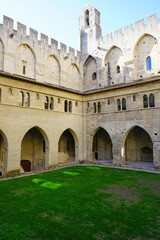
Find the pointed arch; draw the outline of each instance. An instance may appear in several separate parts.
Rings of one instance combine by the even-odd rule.
[[[53,84],[59,85],[60,83],[60,74],[61,70],[60,63],[58,59],[55,55],[50,55],[46,58],[45,62],[44,77],[44,81],[49,82]]]
[[[91,89],[89,88],[93,88],[97,87],[97,63],[95,58],[93,58],[90,54],[86,59],[83,66],[84,72],[84,83],[85,87]],[[95,77],[96,75],[96,79]]]
[[[68,69],[68,78],[71,85],[71,88],[78,90],[79,90],[80,84],[80,71],[78,67],[75,63],[74,63],[70,64],[70,65]]]
[[[71,162],[76,161],[78,160],[79,150],[79,145],[77,136],[74,131],[70,128],[69,128],[65,130],[64,130],[61,134],[59,138],[58,145],[58,161],[61,162]]]
[[[30,78],[35,78],[36,56],[33,50],[27,43],[22,43],[24,44],[19,45],[16,50],[15,55],[15,74],[22,75],[23,75]],[[24,70],[25,68],[25,72]]]
[[[101,160],[106,161],[112,163],[113,159],[112,146],[112,141],[110,136],[106,130],[102,127],[98,127],[97,130],[96,128],[92,134],[93,138],[92,139],[92,159],[95,160]]]
[[[23,171],[30,171],[37,170],[35,171],[43,170],[48,166],[49,148],[49,141],[47,136],[43,129],[37,126],[33,126],[35,127],[30,128],[24,135],[21,141],[21,166]]]
[[[158,71],[160,66],[159,61],[156,60],[159,59],[158,52],[159,52],[158,41],[156,37],[150,34],[146,33],[143,34],[143,35],[139,37],[134,46],[133,55],[134,63],[134,67],[135,79],[149,76],[154,73],[155,75]]]
[[[112,82],[112,84],[116,84],[120,82],[124,81],[124,79],[122,75],[123,74],[124,60],[124,55],[122,49],[115,45],[111,47],[107,53],[104,59],[105,71],[105,72],[107,83],[109,86]]]
[[[149,134],[147,130],[137,125],[135,125],[128,129],[124,135],[123,144],[121,155],[122,155],[122,159],[124,163],[131,162],[130,164],[134,164],[138,163],[139,165],[144,162],[150,162],[152,163],[151,166],[153,166],[153,142],[151,135]]]

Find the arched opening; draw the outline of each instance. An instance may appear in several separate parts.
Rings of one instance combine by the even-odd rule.
[[[50,101],[50,110],[53,110],[54,108],[54,100],[51,96]]]
[[[24,106],[24,93],[21,91],[20,90],[19,97],[19,106]]]
[[[45,97],[44,108],[47,109],[49,108],[49,100],[47,96]]]
[[[137,126],[133,128],[132,128],[130,132],[129,132],[125,141],[125,158],[126,164],[132,165],[143,166],[153,167],[153,143],[150,136],[149,135],[143,128]]]
[[[149,99],[149,106],[151,107],[155,107],[155,98],[154,94],[150,94]]]
[[[61,136],[59,140],[58,147],[58,159],[59,163],[66,162],[74,162],[75,160],[75,141],[73,136],[70,130],[69,131],[68,129],[64,131]]]
[[[71,114],[72,110],[72,103],[73,102],[69,101],[69,111]]]
[[[87,8],[85,15],[85,24],[87,28],[89,25],[89,10]]]
[[[120,111],[121,111],[121,103],[120,99],[117,99],[117,110]]]
[[[66,99],[64,102],[64,112],[68,112],[68,101]]]
[[[146,62],[146,70],[151,70],[152,68],[151,61],[151,57],[149,57],[151,56],[147,57]]]
[[[46,158],[47,156],[46,151],[47,153],[46,146],[46,142],[40,130],[36,127],[34,127],[27,132],[23,138],[21,145],[21,162],[20,164],[22,168],[21,170],[25,172],[33,171],[37,171],[44,170],[45,168]]]
[[[149,96],[145,95],[143,97],[143,106],[144,108],[148,108],[148,97]]]
[[[95,71],[93,74],[92,72],[92,80],[96,80],[97,79],[97,75]]]
[[[7,161],[7,148],[8,146],[7,141],[1,132],[0,133],[0,177],[3,176],[4,176],[5,172],[5,168]]]
[[[96,111],[96,103],[93,104],[94,109],[94,113],[96,113],[97,109]]]
[[[124,97],[122,100],[122,110],[126,110],[126,99]]]
[[[102,161],[110,163],[112,163],[113,159],[112,148],[112,143],[111,139],[109,135],[104,128],[99,128],[97,132],[95,134],[93,138],[92,149],[92,159],[95,160]]]
[[[98,102],[98,113],[101,113],[101,104],[102,103]]]
[[[25,95],[25,105],[26,107],[30,107],[30,95],[31,94],[27,93]]]
[[[120,66],[118,64],[116,68],[116,73],[120,73]]]

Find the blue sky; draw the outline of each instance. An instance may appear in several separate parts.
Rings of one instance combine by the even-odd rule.
[[[103,36],[118,29],[135,22],[145,17],[146,22],[146,17],[156,12],[159,18],[160,6],[160,0],[103,0],[36,0],[0,0],[0,22],[2,23],[3,14],[15,20],[14,28],[16,28],[16,21],[20,22],[24,24],[29,28],[29,27],[33,28],[39,32],[39,33],[43,33],[65,44],[74,48],[78,49],[78,29],[79,31],[78,19],[86,3],[91,5],[98,9],[101,13],[101,22],[102,32]]]

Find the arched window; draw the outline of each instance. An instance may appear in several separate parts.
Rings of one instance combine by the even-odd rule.
[[[146,60],[146,70],[151,70],[152,69],[151,58],[149,55]]]
[[[25,96],[25,105],[26,107],[30,107],[30,97],[29,93],[26,93]]]
[[[71,114],[72,110],[72,103],[73,102],[69,101],[69,111]]]
[[[96,103],[93,104],[94,108],[94,113],[96,113]]]
[[[98,113],[102,112],[101,111],[101,104],[102,103],[98,102]]]
[[[117,99],[117,110],[120,111],[121,111],[121,103],[120,99]]]
[[[67,112],[68,110],[68,103],[66,99],[64,102],[64,112]]]
[[[116,73],[120,73],[120,66],[118,64],[116,68]]]
[[[9,95],[12,95],[12,89],[10,87],[8,90]]]
[[[96,80],[97,79],[97,75],[95,71],[93,74],[92,72],[92,80]]]
[[[0,104],[1,102],[2,92],[0,88]]]
[[[45,98],[44,108],[47,109],[49,108],[49,100],[47,96]]]
[[[19,97],[19,104],[20,106],[24,106],[24,93],[21,91],[20,90]]]
[[[143,97],[143,106],[144,108],[148,108],[148,97],[149,96],[145,95]]]
[[[126,110],[126,99],[124,97],[122,100],[122,110]]]
[[[86,10],[86,26],[89,26],[89,10]]]
[[[150,94],[149,99],[149,106],[151,107],[155,107],[155,98],[154,94]]]
[[[53,110],[54,106],[54,101],[52,97],[50,99],[50,110]]]

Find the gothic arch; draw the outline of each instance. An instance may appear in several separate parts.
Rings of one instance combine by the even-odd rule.
[[[123,74],[124,62],[124,55],[122,50],[117,46],[112,46],[107,53],[104,60],[105,67],[105,71],[106,79],[108,84],[107,85],[113,84],[117,84],[117,83],[125,81],[124,80]],[[117,70],[118,68],[118,72]]]
[[[79,144],[77,136],[74,131],[70,128],[69,128],[65,130],[61,133],[61,134],[58,141],[58,161],[61,162],[70,162],[77,161],[79,157]]]
[[[49,142],[48,138],[46,134],[42,129],[37,126],[33,126],[35,127],[30,128],[24,135],[21,141],[21,165],[23,170],[25,171],[29,171],[36,170],[36,171],[43,170],[48,166],[49,148]]]
[[[50,83],[59,85],[60,83],[60,75],[61,69],[59,61],[55,55],[50,55],[46,58],[45,63],[45,70],[44,77],[45,81],[49,81]]]
[[[134,47],[133,53],[134,65],[134,71],[135,79],[150,76],[156,74],[159,70],[160,69],[159,56],[159,47],[157,38],[152,35],[145,33],[138,39]],[[152,62],[152,67],[149,69],[147,69],[147,59],[150,58]]]
[[[125,132],[123,140],[123,145],[121,150],[122,162],[125,163],[128,161],[133,162],[153,162],[153,141],[151,136],[148,132],[148,131],[144,129],[144,128],[137,125],[136,125],[132,127]]]
[[[20,45],[19,45],[16,50],[15,55],[15,74],[22,75],[23,75],[30,78],[35,78],[36,66],[36,58],[35,54],[33,50],[28,44],[24,43]]]
[[[95,129],[91,136],[92,136],[92,141],[91,139],[92,145],[92,160],[102,160],[109,161],[111,164],[113,160],[113,156],[112,147],[113,147],[112,140],[108,132],[102,127],[99,127]]]
[[[93,58],[90,54],[85,61],[83,66],[84,72],[84,83],[85,87],[90,89],[91,88],[96,88],[97,86],[97,77],[94,79],[93,78],[93,74],[96,74],[96,77],[97,75],[97,63],[95,58]]]
[[[68,78],[71,84],[72,88],[78,90],[80,85],[80,72],[78,66],[74,63],[73,63],[69,66],[68,73]]]

